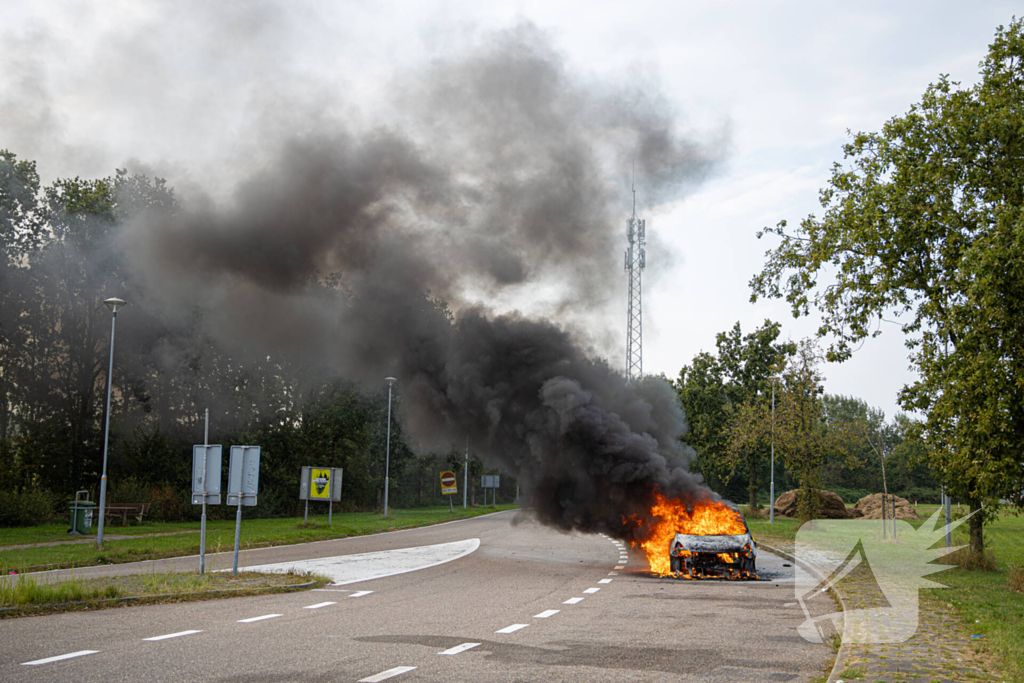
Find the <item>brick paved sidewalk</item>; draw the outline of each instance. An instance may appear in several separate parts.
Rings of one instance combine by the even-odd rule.
[[[840,652],[841,663],[837,675],[829,678],[829,683],[859,681],[885,683],[916,681],[927,683],[975,682],[980,683],[998,682],[1003,680],[987,661],[975,651],[973,634],[941,596],[941,590],[922,592],[919,609],[917,630],[909,640],[901,643],[879,644],[847,643]],[[873,608],[888,604],[869,568],[862,564],[837,585],[849,610]],[[795,550],[793,541],[772,540],[771,545],[790,554]],[[941,574],[931,577],[941,584]]]

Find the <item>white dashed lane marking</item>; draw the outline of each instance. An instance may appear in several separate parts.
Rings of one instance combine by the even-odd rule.
[[[613,580],[609,578],[605,578],[598,581],[599,584],[610,584]]]
[[[555,615],[561,611],[559,610],[554,610],[550,609],[542,612],[538,614],[534,615],[534,618],[545,619]]]
[[[563,602],[562,604],[571,605],[577,604],[585,599],[581,597],[573,597]]]
[[[583,591],[583,593],[588,594],[592,594],[597,592],[601,589],[598,587],[591,587]]]
[[[250,623],[274,618],[284,616],[281,614],[269,614],[256,617],[245,619],[238,620],[237,623]]]
[[[500,634],[507,634],[512,633],[528,626],[528,624],[514,624],[494,632]]]
[[[624,569],[625,565],[623,564],[624,565],[619,565],[615,567],[615,570],[619,570]]]
[[[380,682],[407,672],[415,670],[418,667],[406,666],[399,666],[365,678],[360,679],[358,683],[378,683]]]
[[[472,642],[466,642],[438,653],[438,655],[455,655],[478,646],[482,643]]]
[[[142,639],[145,641],[149,641],[153,642],[185,636],[199,633],[203,630],[187,630],[180,632]]]
[[[36,666],[73,658],[98,653],[98,651],[88,650],[84,650],[71,653],[46,658],[22,663],[23,666]]]
[[[618,572],[616,571],[612,571],[607,575],[612,576],[617,576],[618,574]]]
[[[328,601],[324,602],[318,603],[312,605],[306,606],[302,609],[317,609],[337,604],[336,602]]]
[[[374,591],[369,591],[363,590],[365,591],[359,591],[355,592],[348,596],[348,597],[352,598],[356,598],[371,594]]]

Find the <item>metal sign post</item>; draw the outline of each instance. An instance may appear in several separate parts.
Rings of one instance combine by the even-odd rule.
[[[341,493],[343,474],[343,468],[319,467],[304,466],[301,471],[299,499],[305,501],[305,521],[308,521],[308,510],[309,500],[320,500],[327,501],[329,505],[328,517],[329,525],[332,525],[333,503],[341,500]]]
[[[450,511],[453,512],[452,496],[457,494],[457,477],[453,471],[445,471],[440,474],[441,488],[442,495],[449,495]]]
[[[206,508],[207,504],[205,492],[206,492],[207,470],[207,459],[203,457],[203,483],[204,491],[201,516],[201,529],[200,568],[200,574],[205,573],[206,526],[207,518],[207,512]],[[209,430],[209,411],[206,407],[204,421],[204,448],[208,446]]]
[[[205,573],[206,523],[206,504],[221,504],[221,480],[222,446],[205,444],[193,446],[192,504],[201,504],[203,508],[201,520],[200,557],[200,573]]]
[[[492,505],[496,505],[496,491],[500,486],[500,475],[481,475],[481,486],[484,490],[484,505],[486,508],[486,492],[488,488],[492,489]]]
[[[227,505],[237,505],[233,565],[233,576],[237,576],[242,506],[255,506],[257,502],[260,460],[260,446],[231,446],[230,451]]]

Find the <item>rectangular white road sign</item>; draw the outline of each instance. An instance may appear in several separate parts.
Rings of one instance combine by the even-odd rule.
[[[216,505],[221,503],[222,445],[194,445],[193,450],[192,504],[206,503]]]
[[[255,506],[257,501],[260,461],[260,446],[243,446],[237,445],[230,447],[228,484],[227,495],[227,505],[238,505],[241,494],[241,506]]]

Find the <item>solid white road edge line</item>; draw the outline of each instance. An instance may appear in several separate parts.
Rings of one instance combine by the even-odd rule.
[[[259,621],[279,617],[284,615],[281,614],[269,614],[256,617],[238,620],[237,623],[250,623]]]
[[[360,679],[358,683],[378,683],[385,680],[404,673],[415,670],[418,667],[406,666],[399,666],[365,678]]]
[[[472,642],[467,642],[437,653],[439,655],[455,655],[478,646],[482,643]]]
[[[512,633],[528,626],[528,624],[514,624],[499,630],[494,633],[498,634],[507,634]]]
[[[33,666],[45,664],[81,656],[98,653],[100,651],[86,650],[75,652],[22,663],[23,666]]]
[[[591,587],[589,588],[584,590],[583,593],[588,594],[592,594],[597,592],[601,589],[598,587]]]
[[[180,632],[174,633],[153,637],[143,639],[143,640],[152,642],[164,640],[199,633],[203,630],[188,630]]]
[[[538,614],[534,615],[534,618],[540,618],[545,619],[555,615],[561,611],[559,610],[548,609]]]
[[[302,609],[317,609],[337,604],[336,602],[329,601],[314,604],[312,605],[306,606]]]
[[[582,597],[573,597],[563,602],[562,604],[571,605],[577,604],[585,599]]]

